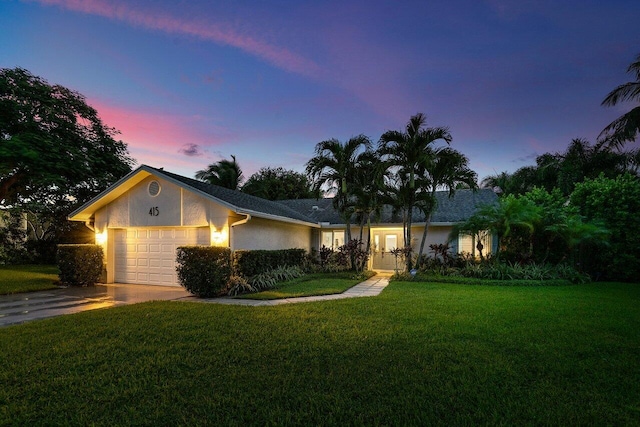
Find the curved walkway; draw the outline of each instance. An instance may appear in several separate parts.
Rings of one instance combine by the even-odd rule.
[[[0,327],[27,322],[32,320],[41,319],[101,308],[106,308],[147,301],[170,300],[249,306],[273,306],[292,303],[309,302],[378,295],[388,285],[390,275],[385,273],[378,274],[340,294],[281,299],[277,300],[261,300],[239,299],[225,297],[206,299],[194,297],[181,287],[112,284],[78,288],[74,287],[44,291],[0,296]]]
[[[358,284],[340,294],[333,294],[329,295],[300,297],[271,300],[257,300],[223,297],[203,299],[194,297],[192,298],[182,298],[181,300],[232,305],[253,306],[274,306],[295,303],[324,301],[348,298],[374,296],[379,295],[384,288],[388,285],[391,274],[385,273],[379,273],[365,281]]]

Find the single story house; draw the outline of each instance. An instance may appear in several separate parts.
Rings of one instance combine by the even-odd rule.
[[[70,220],[83,222],[95,232],[96,244],[103,245],[106,267],[106,282],[169,285],[178,285],[175,268],[176,248],[183,245],[207,245],[228,247],[233,250],[246,249],[275,249],[302,248],[308,251],[325,246],[334,248],[343,244],[346,227],[333,207],[331,199],[314,199],[271,201],[213,185],[148,166],[142,165],[69,215]],[[453,198],[449,198],[447,193],[438,194],[438,206],[428,230],[427,244],[445,243],[453,225],[468,218],[479,205],[496,202],[497,196],[490,190],[459,190]],[[378,270],[393,270],[391,250],[402,245],[402,221],[387,207],[379,221],[371,226],[372,255],[369,267]],[[425,224],[424,216],[416,211],[412,231],[415,238],[411,243],[416,252],[420,245]],[[452,245],[455,252],[474,252],[474,242],[466,235]],[[359,226],[352,226],[352,237],[359,236]],[[483,243],[487,251],[493,246],[490,240]]]

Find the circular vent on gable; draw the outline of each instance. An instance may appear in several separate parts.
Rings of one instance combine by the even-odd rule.
[[[149,183],[148,187],[148,191],[149,195],[153,197],[157,196],[160,192],[161,188],[159,182],[154,180]]]

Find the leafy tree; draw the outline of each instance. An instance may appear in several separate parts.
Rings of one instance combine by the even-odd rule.
[[[487,205],[482,207],[466,221],[454,227],[451,238],[460,234],[465,234],[477,236],[484,230],[489,230],[498,238],[498,251],[496,255],[499,259],[506,252],[521,259],[529,257],[532,251],[532,245],[531,236],[540,217],[540,208],[528,199],[509,195],[500,199],[497,205]]]
[[[433,150],[432,156],[425,157],[425,163],[421,164],[420,177],[418,181],[421,197],[419,197],[416,206],[425,214],[425,225],[422,239],[417,258],[417,267],[419,269],[428,232],[428,228],[431,221],[431,216],[437,205],[435,193],[440,189],[447,189],[450,197],[454,196],[457,188],[461,185],[474,190],[477,188],[477,175],[469,167],[469,159],[461,153],[448,147]]]
[[[129,172],[134,161],[129,156],[125,143],[113,139],[117,132],[102,123],[96,110],[87,104],[83,95],[59,85],[53,85],[21,68],[9,69],[0,69],[0,205],[10,205],[28,200],[38,191],[38,199],[48,203],[48,199],[62,196],[80,203],[86,201]]]
[[[583,217],[579,214],[571,213],[565,210],[557,222],[546,227],[545,231],[551,232],[562,240],[566,249],[565,256],[558,261],[569,259],[573,267],[578,267],[579,270],[583,270],[581,260],[581,251],[586,243],[593,243],[601,246],[606,244],[609,236],[609,232],[602,223],[590,222],[585,222]]]
[[[599,140],[604,144],[616,147],[620,147],[627,142],[633,142],[640,131],[640,106],[636,106],[628,112],[624,114],[605,127],[599,136]],[[609,93],[602,102],[602,106],[614,106],[622,102],[640,102],[640,54],[627,68],[627,72],[632,75],[635,80],[622,84]]]
[[[361,134],[343,143],[336,139],[326,140],[318,143],[315,148],[315,156],[306,163],[306,174],[312,182],[314,191],[320,191],[326,188],[328,192],[334,194],[333,201],[334,207],[338,210],[346,225],[346,241],[351,241],[351,220],[354,210],[351,200],[355,179],[357,158],[363,152],[371,148],[371,143],[368,137]]]
[[[606,176],[612,178],[626,172],[637,174],[640,157],[640,151],[619,151],[600,143],[592,146],[586,139],[577,138],[572,140],[565,151],[561,153],[546,153],[536,158],[536,166],[527,166],[519,169],[511,174],[504,172],[500,174],[484,178],[481,185],[486,188],[499,188],[502,196],[510,194],[522,195],[530,191],[536,186],[551,191],[555,188],[559,188],[566,197],[570,195],[576,184],[588,178],[592,179],[597,177],[602,173]]]
[[[557,187],[549,192],[545,188],[535,187],[532,190],[521,196],[537,206],[540,211],[540,217],[535,226],[532,237],[533,247],[533,259],[537,262],[546,262],[549,260],[556,262],[566,255],[566,245],[563,244],[562,239],[558,239],[557,233],[551,228],[563,222],[568,215],[566,205],[567,199]]]
[[[495,192],[500,195],[506,195],[512,193],[511,188],[511,181],[512,175],[506,171],[504,171],[493,175],[491,175],[484,177],[480,183],[480,187],[483,188],[491,189]]]
[[[442,140],[448,144],[453,140],[447,127],[425,128],[426,116],[420,112],[410,118],[404,131],[387,131],[381,136],[378,149],[383,159],[387,159],[391,166],[397,168],[397,174],[402,176],[399,182],[406,183],[407,191],[404,209],[406,213],[404,224],[404,246],[411,245],[411,234],[412,216],[416,203],[416,196],[418,189],[415,176],[419,176],[422,165],[427,164],[433,155],[432,145],[438,140]],[[407,257],[407,268],[411,269],[411,257]]]
[[[290,170],[286,170],[281,167],[275,168],[267,167],[261,169],[250,177],[244,184],[241,189],[242,192],[266,199],[271,200],[301,199],[308,198],[319,198],[321,195],[320,191],[315,191],[311,190],[312,184],[304,174]]]
[[[215,185],[234,190],[238,190],[244,178],[242,171],[234,155],[231,155],[232,160],[224,159],[216,163],[211,164],[205,169],[197,171],[195,175],[196,179]]]
[[[640,181],[637,177],[627,173],[613,178],[608,178],[603,175],[595,179],[590,179],[577,185],[570,198],[570,202],[587,221],[603,223],[610,232],[609,246],[594,244],[590,248],[585,259],[585,267],[592,276],[600,276],[606,278],[620,280],[636,280],[640,275],[640,241],[637,236],[640,229]]]

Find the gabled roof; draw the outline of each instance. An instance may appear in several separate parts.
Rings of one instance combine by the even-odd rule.
[[[286,218],[309,223],[315,225],[316,221],[289,207],[276,202],[264,199],[241,192],[210,184],[165,171],[156,169],[159,175],[178,181],[189,187],[194,188],[213,197],[218,201],[226,202],[227,205],[236,208],[231,209],[239,213],[247,213],[257,215],[264,214],[275,217]]]
[[[449,191],[440,191],[436,193],[437,207],[431,218],[431,224],[449,224],[463,221],[469,218],[481,205],[497,203],[498,197],[491,189],[481,189],[476,191],[468,190],[456,190],[454,197],[449,197]],[[344,223],[334,207],[332,199],[299,199],[297,200],[285,200],[279,202],[307,216],[320,223],[326,223],[338,225]],[[403,222],[400,214],[394,214],[391,206],[385,205],[382,210],[379,224],[398,224]],[[414,208],[412,222],[416,224],[425,223],[425,215],[420,211]]]
[[[134,186],[149,176],[154,176],[165,179],[183,188],[187,189],[208,199],[220,204],[237,213],[287,222],[300,223],[314,227],[318,227],[317,222],[301,213],[277,202],[267,200],[236,191],[209,184],[159,169],[154,168],[146,165],[142,165],[124,177],[93,199],[70,214],[69,220],[86,221],[91,219],[96,211],[124,194]]]
[[[333,199],[306,199],[271,201],[237,191],[214,185],[145,165],[144,164],[121,179],[99,195],[70,214],[68,219],[78,221],[89,221],[96,211],[124,194],[134,186],[152,175],[166,180],[226,207],[235,213],[286,222],[299,223],[313,227],[318,227],[325,224],[341,226],[343,222],[333,205]],[[466,220],[477,210],[480,205],[497,203],[497,195],[490,190],[482,189],[475,192],[468,190],[457,190],[453,198],[448,197],[448,191],[436,192],[437,207],[430,220],[435,224],[449,224]],[[402,224],[401,216],[395,214],[390,206],[384,206],[381,217],[376,223],[385,224]],[[424,214],[415,208],[413,215],[413,224],[425,223]]]

